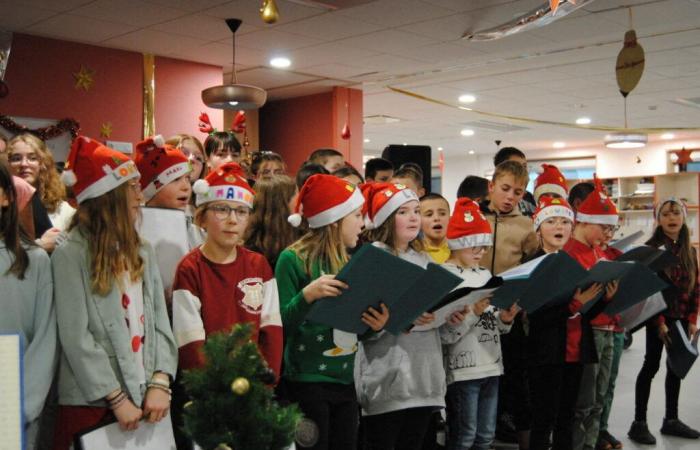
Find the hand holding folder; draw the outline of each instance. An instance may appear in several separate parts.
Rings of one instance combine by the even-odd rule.
[[[378,309],[381,302],[389,308],[389,320],[384,329],[393,333],[399,333],[407,329],[418,316],[428,310],[462,280],[435,264],[429,264],[427,270],[417,265],[404,260],[372,245],[365,245],[357,251],[336,277],[348,285],[348,289],[344,290],[339,296],[315,301],[306,319],[348,332],[362,334],[370,329],[361,319],[363,314],[370,307]]]

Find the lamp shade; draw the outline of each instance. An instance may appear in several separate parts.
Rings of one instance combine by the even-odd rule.
[[[209,107],[219,109],[244,110],[257,109],[263,106],[266,102],[267,94],[265,90],[255,86],[240,84],[226,84],[217,86],[209,87],[201,92],[201,96],[204,103]]]
[[[609,148],[623,149],[630,148],[640,148],[646,146],[648,139],[647,135],[642,133],[626,133],[613,133],[605,136],[605,146]]]

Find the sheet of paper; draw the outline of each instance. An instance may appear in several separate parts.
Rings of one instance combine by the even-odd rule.
[[[171,209],[142,207],[141,210],[142,218],[139,230],[140,236],[151,244],[156,254],[157,262],[164,288],[167,292],[172,286],[178,262],[189,252],[186,217],[183,211]]]
[[[484,289],[474,290],[465,296],[446,305],[434,311],[435,320],[429,324],[420,326],[414,326],[410,331],[424,331],[437,328],[444,324],[453,312],[463,310],[466,305],[472,305],[478,301],[492,294],[497,288]]]
[[[637,231],[627,236],[612,243],[610,246],[619,250],[623,251],[635,243],[638,239],[642,237],[644,233],[642,230],[637,230]]]
[[[528,278],[533,271],[546,259],[553,256],[553,254],[546,254],[540,257],[539,257],[520,265],[508,270],[498,275],[505,280],[519,279]]]
[[[22,450],[23,446],[22,386],[22,357],[20,336],[15,334],[0,335],[0,448],[4,450]]]
[[[140,422],[138,430],[132,431],[122,431],[117,423],[113,423],[99,428],[82,435],[80,440],[83,450],[109,450],[113,449],[126,450],[175,450],[176,448],[170,415],[168,415],[159,422],[154,424],[150,424],[146,422]]]

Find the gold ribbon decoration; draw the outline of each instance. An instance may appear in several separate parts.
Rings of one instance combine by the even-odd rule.
[[[608,126],[604,125],[580,125],[573,123],[544,120],[518,116],[489,112],[457,105],[437,99],[429,97],[413,92],[390,86],[386,86],[390,91],[424,101],[489,117],[507,121],[531,124],[556,126],[586,130],[610,132],[628,132],[652,134],[673,131],[690,131],[695,132],[700,131],[700,127],[672,127],[632,128]]]
[[[150,136],[155,136],[156,132],[155,127],[155,69],[154,54],[143,54],[143,67],[144,71],[143,86],[144,91],[143,104],[143,135],[144,139]]]

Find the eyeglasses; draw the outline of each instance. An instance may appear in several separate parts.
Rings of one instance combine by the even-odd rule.
[[[604,234],[613,234],[619,230],[621,226],[617,225],[615,226],[609,225],[600,225],[601,228]]]
[[[11,154],[8,159],[9,163],[14,165],[21,164],[25,159],[29,163],[37,163],[40,161],[39,156],[33,153],[25,155],[21,154]]]
[[[212,211],[215,217],[219,220],[225,220],[229,218],[232,211],[235,215],[236,219],[241,220],[248,218],[250,214],[250,209],[246,207],[233,207],[226,205],[214,205],[207,208],[207,209]]]
[[[472,253],[474,254],[478,254],[482,252],[486,252],[488,250],[488,246],[477,246],[475,247],[471,247]]]

